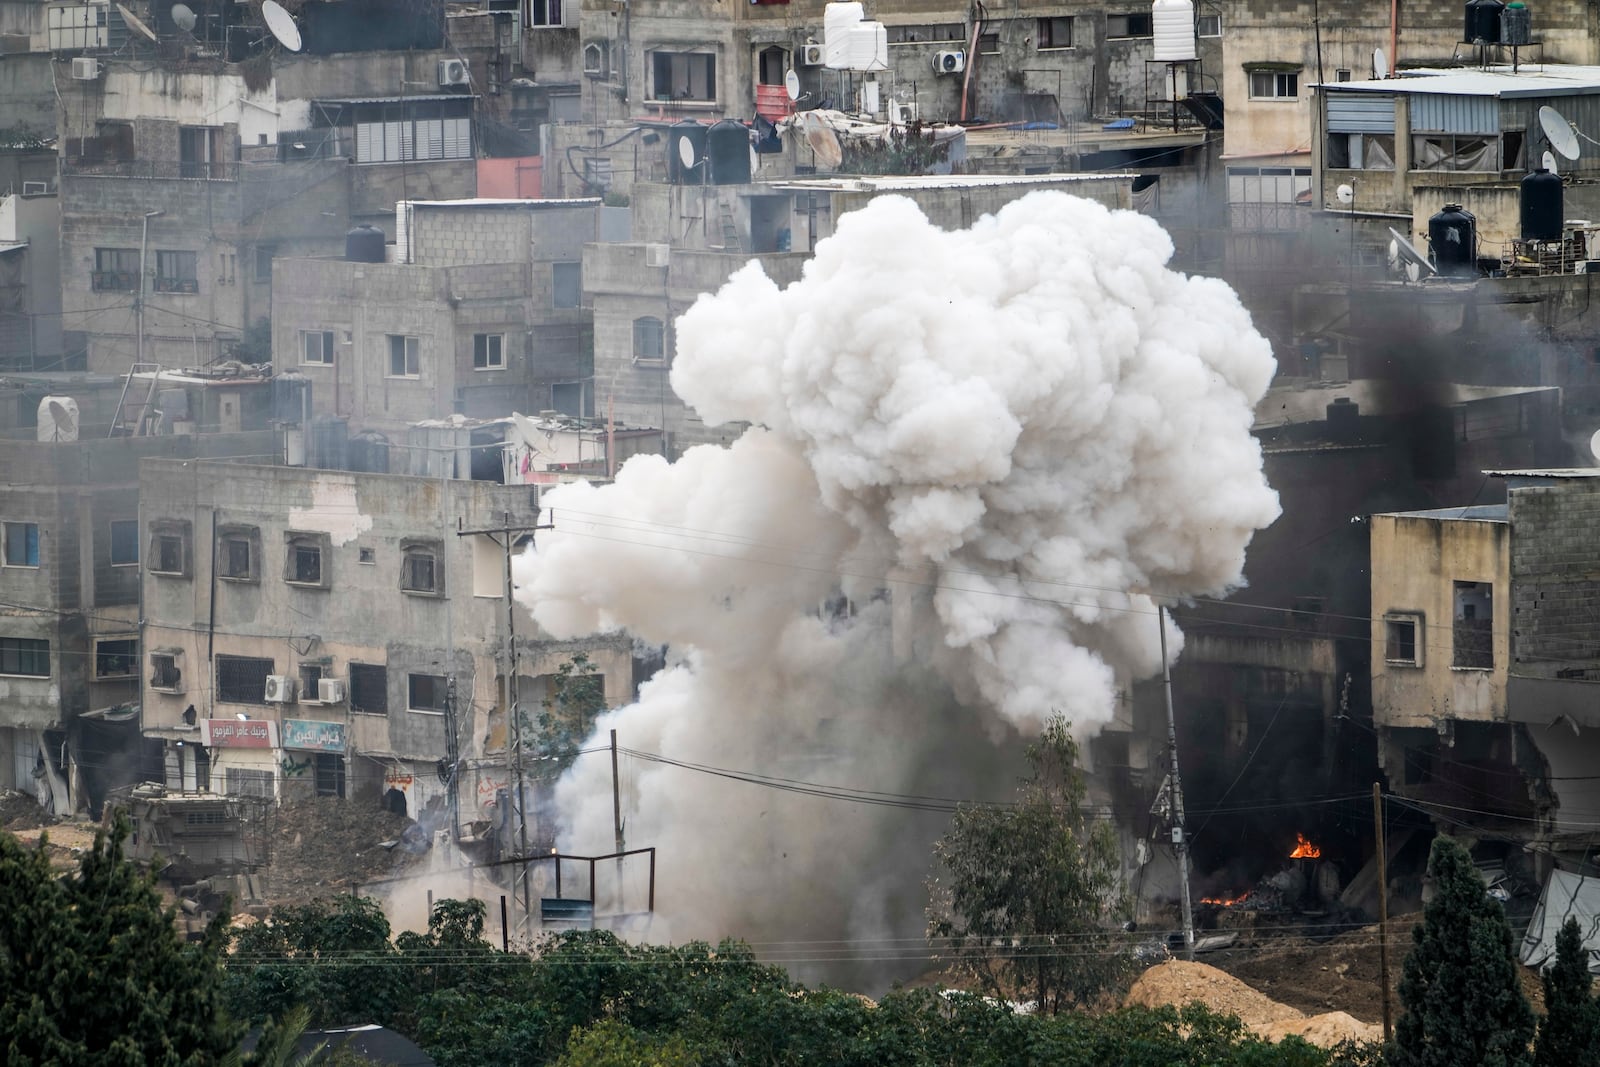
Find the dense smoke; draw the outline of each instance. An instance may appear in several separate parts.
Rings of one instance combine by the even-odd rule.
[[[624,747],[700,764],[896,794],[1002,798],[1017,769],[1000,748],[1059,710],[1087,735],[1112,717],[1119,687],[1160,667],[1151,595],[1218,594],[1239,583],[1248,538],[1278,515],[1249,424],[1274,369],[1270,350],[1225,284],[1169,272],[1170,240],[1152,220],[1056,193],[1034,193],[962,232],[939,231],[907,199],[883,198],[843,218],[795,284],[780,291],[753,262],[680,318],[672,386],[710,424],[753,423],[730,448],[691,448],[675,463],[644,456],[625,464],[611,487],[567,486],[544,496],[556,525],[518,565],[519,594],[546,632],[563,637],[619,627],[672,650],[668,668],[644,687],[638,703],[605,717]],[[927,844],[946,816],[807,797],[631,758],[624,802],[628,845],[660,848],[657,937],[860,938],[918,933]],[[586,757],[557,789],[568,849],[608,852],[613,837],[609,764]]]

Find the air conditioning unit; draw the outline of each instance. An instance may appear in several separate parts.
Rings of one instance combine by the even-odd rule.
[[[289,703],[295,700],[295,680],[287,676],[269,676],[266,680],[264,699],[269,703]]]
[[[941,75],[956,74],[961,73],[965,70],[966,62],[965,52],[961,50],[942,50],[935,53],[932,60],[934,72]]]
[[[41,181],[24,181],[22,184],[22,192],[24,196],[41,195],[46,195],[49,191],[49,186],[47,182]]]
[[[321,703],[330,704],[335,704],[343,702],[346,696],[345,683],[342,679],[323,678],[318,681],[318,698]]]
[[[664,268],[669,265],[670,251],[670,245],[663,243],[648,243],[645,247],[646,266],[654,268]]]
[[[824,45],[815,43],[807,43],[802,47],[801,63],[806,66],[823,66],[825,59]]]
[[[71,63],[71,79],[85,81],[95,81],[100,76],[101,68],[99,60],[92,57],[74,57]]]
[[[445,59],[438,62],[438,85],[442,88],[470,86],[470,71],[466,61],[459,59]]]

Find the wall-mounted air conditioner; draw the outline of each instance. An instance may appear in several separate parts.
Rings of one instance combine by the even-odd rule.
[[[318,681],[318,698],[321,703],[328,704],[336,704],[344,701],[346,693],[344,680],[340,679],[323,678]]]
[[[99,78],[101,71],[101,66],[98,59],[91,57],[74,57],[71,62],[71,78],[80,81],[92,81]]]
[[[294,679],[287,676],[268,676],[266,682],[264,700],[269,703],[289,703],[294,701],[295,696],[294,692],[295,686]]]
[[[445,59],[438,62],[438,84],[441,88],[462,87],[470,85],[470,71],[466,61],[459,59]]]
[[[942,50],[935,53],[933,59],[933,69],[936,74],[945,75],[961,73],[965,70],[966,62],[965,52],[961,50]]]
[[[40,181],[24,181],[22,184],[22,192],[23,196],[45,195],[49,193],[49,186],[48,182]]]
[[[645,247],[646,266],[654,268],[664,268],[669,265],[670,245],[663,243],[648,243]]]
[[[807,43],[803,45],[801,53],[801,63],[805,66],[823,66],[825,59],[825,53],[823,44]]]

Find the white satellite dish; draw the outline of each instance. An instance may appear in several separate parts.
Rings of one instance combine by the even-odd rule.
[[[683,168],[694,168],[697,164],[695,146],[688,137],[680,137],[678,141],[678,155]]]
[[[197,24],[197,17],[194,11],[184,3],[177,3],[172,6],[170,16],[175,26],[185,32],[192,32]]]
[[[1336,190],[1336,196],[1339,202],[1343,204],[1352,204],[1354,200],[1354,189],[1352,185],[1348,184],[1340,184]]]
[[[1436,274],[1437,270],[1428,258],[1407,237],[1390,227],[1389,232],[1392,238],[1390,247],[1392,262],[1405,263],[1408,275],[1416,281],[1424,273],[1431,275]]]
[[[1389,77],[1390,73],[1389,61],[1383,49],[1379,47],[1373,51],[1373,67],[1375,79],[1381,80]]]
[[[65,396],[45,396],[38,407],[37,436],[38,441],[67,442],[78,440],[79,428],[79,416],[78,405],[73,398]]]
[[[1577,160],[1581,151],[1576,132],[1569,121],[1553,107],[1546,105],[1538,109],[1538,120],[1541,128],[1552,149],[1567,160]]]
[[[1544,151],[1542,158],[1542,165],[1544,169],[1554,174],[1558,174],[1559,172],[1556,159],[1553,153],[1549,151]]]
[[[268,29],[283,47],[292,52],[300,52],[303,42],[298,29],[289,13],[275,0],[262,0],[262,15]]]
[[[842,148],[835,132],[819,120],[809,124],[806,132],[807,142],[819,162],[831,169],[839,167],[843,160]]]
[[[118,3],[116,7],[124,22],[129,28],[152,41],[158,40],[157,35],[124,4]]]
[[[795,69],[790,69],[785,73],[784,86],[787,96],[791,102],[798,101],[801,95],[801,86],[799,77]]]
[[[1589,445],[1592,454],[1598,462],[1600,459],[1600,430],[1597,430],[1590,440]]]

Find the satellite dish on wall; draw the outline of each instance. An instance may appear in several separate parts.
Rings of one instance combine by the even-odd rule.
[[[302,38],[291,16],[276,0],[262,0],[262,15],[268,29],[283,47],[292,52],[299,52],[302,47]]]
[[[1555,155],[1549,151],[1544,151],[1542,158],[1542,165],[1544,169],[1554,174],[1559,174]]]
[[[1580,147],[1576,132],[1569,121],[1556,109],[1547,105],[1539,107],[1538,114],[1539,124],[1552,149],[1561,156],[1569,160],[1579,159]]]
[[[158,39],[156,34],[124,4],[118,3],[116,7],[124,22],[130,29],[152,41],[156,41]]]
[[[1592,454],[1599,463],[1600,461],[1600,430],[1597,430],[1590,440],[1589,445]]]
[[[808,144],[820,163],[831,169],[837,168],[843,162],[842,148],[837,136],[832,129],[818,121],[808,125],[806,135]]]
[[[184,3],[177,3],[171,8],[170,15],[174,25],[184,32],[192,32],[197,24],[197,17],[194,11]]]
[[[1415,281],[1424,274],[1432,275],[1438,272],[1426,256],[1407,237],[1390,227],[1391,242],[1390,249],[1392,261],[1404,265],[1408,275]]]
[[[694,168],[697,164],[695,147],[688,137],[679,137],[678,142],[678,155],[683,168]]]
[[[798,101],[801,95],[801,86],[799,76],[795,70],[790,69],[785,73],[784,84],[786,94],[791,102]]]
[[[1354,203],[1354,189],[1352,185],[1348,184],[1340,184],[1336,190],[1336,196],[1339,202],[1346,205]]]
[[[1379,80],[1388,78],[1390,74],[1389,60],[1383,49],[1379,47],[1374,50],[1373,57],[1373,63],[1374,77]]]

